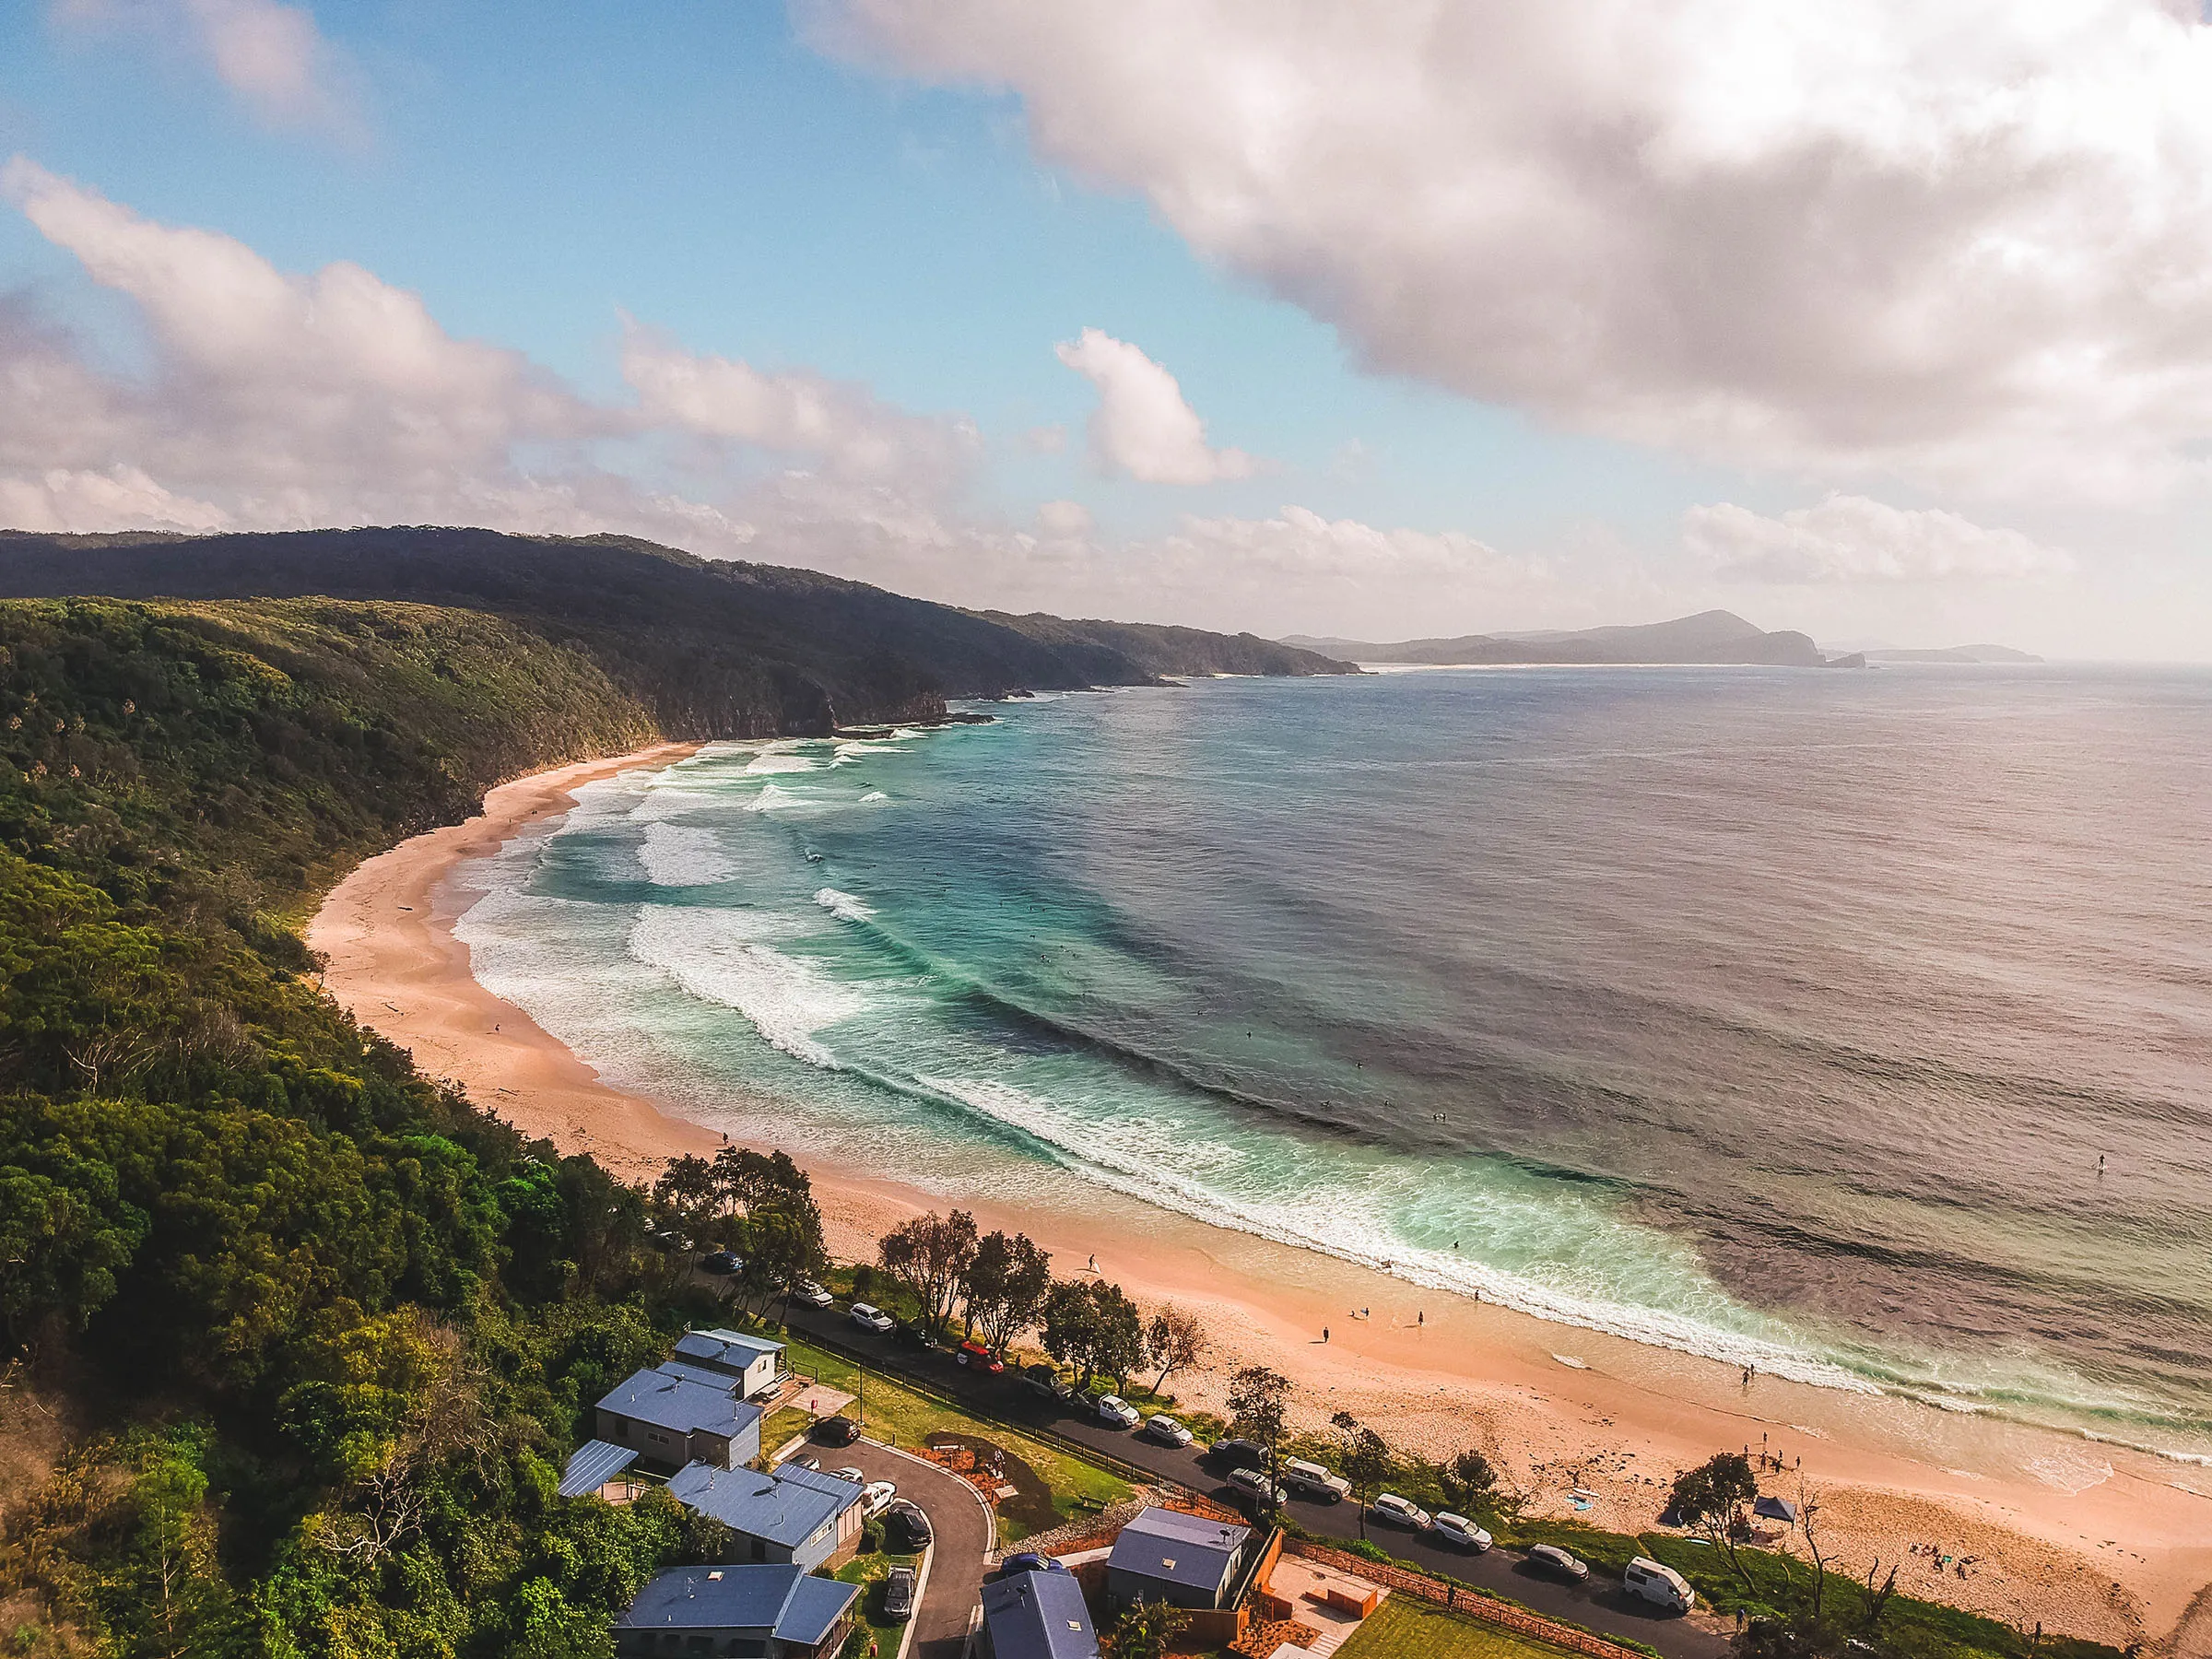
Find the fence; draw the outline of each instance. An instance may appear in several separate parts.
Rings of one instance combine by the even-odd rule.
[[[1542,1640],[1591,1659],[1649,1659],[1645,1655],[1595,1634],[1561,1624],[1526,1609],[1418,1573],[1301,1539],[1288,1538],[1283,1550],[1383,1586],[1397,1594],[1409,1594],[1467,1617]]]

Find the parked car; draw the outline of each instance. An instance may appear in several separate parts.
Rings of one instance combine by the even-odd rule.
[[[1369,1513],[1372,1518],[1413,1530],[1427,1530],[1432,1525],[1432,1518],[1430,1513],[1399,1495],[1385,1492],[1379,1494],[1369,1507]]]
[[[896,1534],[901,1547],[898,1553],[918,1553],[931,1545],[934,1540],[934,1532],[926,1513],[910,1500],[899,1498],[887,1508],[885,1518],[887,1534]]]
[[[1575,1582],[1586,1581],[1589,1576],[1588,1565],[1563,1548],[1547,1544],[1539,1544],[1527,1550],[1527,1560],[1533,1568],[1554,1576]]]
[[[895,1338],[900,1345],[929,1351],[943,1351],[944,1345],[928,1326],[917,1322],[894,1322],[896,1326]]]
[[[842,1416],[834,1416],[820,1420],[813,1427],[812,1436],[817,1441],[832,1446],[848,1446],[861,1439],[860,1425],[853,1419]]]
[[[895,1328],[897,1322],[889,1315],[871,1304],[856,1301],[851,1306],[850,1316],[853,1324],[876,1335],[887,1334]]]
[[[1034,1551],[1024,1551],[1008,1556],[1001,1562],[998,1576],[1004,1579],[1025,1573],[1053,1571],[1066,1572],[1070,1570],[1062,1561]]]
[[[955,1359],[958,1363],[978,1369],[993,1374],[1002,1373],[1005,1370],[1004,1362],[983,1343],[971,1339],[962,1342],[956,1350]]]
[[[1647,1558],[1637,1557],[1629,1563],[1624,1573],[1624,1586],[1629,1594],[1669,1611],[1687,1613],[1695,1606],[1695,1592],[1682,1574],[1668,1566]]]
[[[886,1480],[870,1483],[864,1488],[863,1507],[864,1518],[874,1518],[881,1514],[896,1499],[897,1489],[895,1483]]]
[[[717,1250],[703,1256],[698,1265],[701,1271],[713,1276],[727,1277],[740,1274],[744,1267],[743,1259],[735,1253],[727,1250]]]
[[[819,1472],[821,1467],[820,1458],[812,1456],[794,1456],[783,1461],[778,1467],[800,1467],[815,1472]]]
[[[866,1484],[866,1477],[862,1469],[853,1465],[845,1465],[830,1472],[834,1477],[850,1481],[864,1488]]]
[[[1477,1553],[1487,1551],[1493,1543],[1492,1535],[1471,1519],[1448,1512],[1438,1512],[1433,1518],[1433,1530],[1443,1539]]]
[[[1144,1431],[1147,1436],[1167,1445],[1178,1448],[1189,1446],[1195,1438],[1191,1430],[1173,1418],[1163,1414],[1154,1416],[1147,1421]]]
[[[1096,1414],[1100,1419],[1119,1428],[1127,1429],[1135,1427],[1140,1419],[1140,1414],[1119,1396],[1110,1394],[1096,1397],[1094,1404]]]
[[[1270,1481],[1262,1468],[1238,1468],[1228,1475],[1229,1483],[1259,1506],[1267,1508],[1279,1507],[1286,1500],[1288,1495],[1281,1487]]]
[[[884,1592],[884,1610],[887,1620],[895,1623],[904,1622],[912,1617],[917,1576],[912,1567],[893,1567],[886,1579]]]
[[[1342,1500],[1351,1493],[1350,1482],[1318,1465],[1302,1459],[1288,1459],[1281,1465],[1281,1483],[1294,1495],[1333,1504]]]
[[[1248,1439],[1232,1437],[1218,1441],[1210,1446],[1206,1455],[1230,1467],[1265,1467],[1268,1461],[1267,1450],[1258,1442]]]
[[[819,1309],[829,1307],[834,1301],[831,1293],[824,1287],[812,1279],[801,1279],[792,1294],[794,1300]]]
[[[1072,1383],[1060,1374],[1057,1367],[1040,1361],[1028,1367],[1023,1374],[1025,1384],[1033,1393],[1041,1397],[1065,1402],[1072,1400],[1075,1392]]]

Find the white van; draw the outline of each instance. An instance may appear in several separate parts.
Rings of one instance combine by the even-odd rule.
[[[1688,1612],[1695,1603],[1695,1593],[1679,1572],[1655,1560],[1639,1557],[1629,1562],[1624,1576],[1625,1587],[1629,1593],[1670,1611]]]

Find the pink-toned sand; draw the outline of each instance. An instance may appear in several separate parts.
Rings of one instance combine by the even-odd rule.
[[[1801,1479],[1822,1501],[1823,1546],[1854,1567],[1901,1559],[1900,1585],[1989,1615],[2120,1643],[2144,1641],[2180,1654],[2212,1654],[2212,1471],[2045,1430],[1760,1377],[1746,1387],[1735,1370],[1411,1287],[1387,1276],[1147,1206],[1070,1180],[1064,1205],[1016,1207],[981,1198],[971,1205],[982,1224],[1028,1231],[1066,1269],[1090,1258],[1143,1304],[1171,1300],[1205,1311],[1218,1337],[1206,1372],[1172,1383],[1187,1402],[1218,1408],[1227,1373],[1243,1362],[1270,1362],[1301,1384],[1312,1421],[1348,1407],[1401,1445],[1436,1454],[1478,1444],[1540,1510],[1632,1531],[1652,1527],[1672,1476],[1720,1449],[1766,1448],[1788,1467],[1769,1488],[1794,1498]],[[572,805],[571,790],[594,778],[672,763],[690,748],[670,747],[557,769],[494,789],[478,818],[418,837],[363,864],[333,891],[307,931],[332,994],[359,1018],[516,1126],[641,1180],[674,1154],[719,1147],[721,1135],[612,1088],[523,1012],[482,989],[454,933],[450,877],[457,867]],[[934,1201],[893,1181],[817,1168],[812,1172],[834,1253],[869,1258],[878,1232]],[[1570,1507],[1575,1488],[1595,1495],[1587,1512]]]

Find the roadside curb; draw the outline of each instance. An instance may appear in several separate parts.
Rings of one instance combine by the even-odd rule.
[[[891,1659],[903,1659],[912,1644],[915,1627],[924,1602],[930,1577],[937,1550],[934,1542],[924,1550],[922,1564],[917,1575],[912,1602],[912,1612],[901,1627],[900,1641]]]
[[[983,1559],[986,1567],[995,1563],[1000,1557],[995,1513],[982,1495],[972,1484],[941,1465],[888,1442],[878,1441],[864,1435],[866,1443],[906,1461],[929,1469],[956,1482],[969,1493],[983,1514],[986,1530],[986,1544]]]

